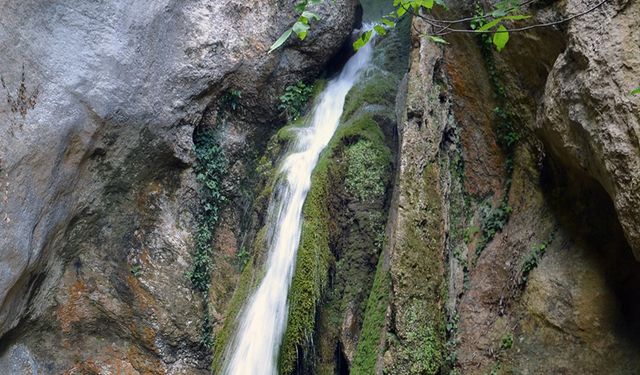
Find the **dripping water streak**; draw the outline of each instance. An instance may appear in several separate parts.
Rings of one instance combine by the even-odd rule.
[[[322,151],[327,145],[335,132],[342,114],[345,97],[355,82],[361,69],[371,60],[373,43],[369,43],[357,52],[347,63],[338,77],[330,81],[322,94],[312,116],[310,125],[299,133],[296,145],[284,161],[281,170],[285,177],[279,180],[276,192],[270,203],[267,225],[271,234],[268,241],[269,251],[266,273],[258,288],[251,297],[240,316],[237,331],[228,353],[229,358],[224,368],[224,375],[239,375],[276,374],[279,349],[286,326],[288,293],[295,266],[296,255],[301,233],[303,204],[311,183],[311,175]]]

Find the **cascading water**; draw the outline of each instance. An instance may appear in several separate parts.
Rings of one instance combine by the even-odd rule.
[[[309,126],[300,130],[295,144],[282,164],[281,171],[285,177],[279,180],[270,204],[267,223],[270,234],[268,240],[269,252],[265,276],[241,313],[236,334],[228,351],[228,360],[223,368],[223,374],[240,375],[276,374],[278,353],[286,326],[288,294],[295,266],[296,254],[300,239],[302,223],[302,208],[311,183],[311,175],[322,151],[326,147],[338,126],[347,94],[354,84],[362,68],[372,59],[372,42],[363,47],[347,62],[339,76],[329,82],[314,110]]]

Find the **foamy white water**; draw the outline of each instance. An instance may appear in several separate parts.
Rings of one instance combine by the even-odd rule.
[[[228,350],[227,361],[222,369],[225,375],[273,375],[277,373],[277,363],[280,346],[286,326],[288,311],[288,294],[295,266],[296,256],[301,234],[303,205],[311,184],[311,174],[317,163],[321,152],[327,145],[335,132],[342,114],[346,95],[354,84],[361,70],[371,60],[373,43],[371,42],[359,50],[347,63],[338,77],[330,81],[323,92],[311,118],[310,124],[299,132],[296,143],[282,164],[281,171],[286,177],[279,180],[270,204],[267,222],[269,234],[268,239],[269,252],[265,275],[258,288],[252,295],[240,316],[235,336]]]

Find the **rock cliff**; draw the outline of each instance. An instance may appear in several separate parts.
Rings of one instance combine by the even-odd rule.
[[[486,38],[465,34],[448,34],[446,47],[428,40],[429,24],[418,18],[401,23],[386,39],[377,39],[374,62],[348,96],[339,130],[318,163],[304,210],[303,232],[289,302],[289,318],[280,358],[281,373],[375,374],[635,374],[640,366],[640,230],[640,96],[628,94],[640,84],[640,2],[617,0],[565,23],[512,34],[506,49],[498,54]],[[218,367],[241,305],[259,280],[264,259],[265,213],[278,162],[300,121],[286,124],[277,101],[284,88],[300,80],[322,88],[321,72],[339,68],[345,42],[359,17],[355,0],[335,0],[315,10],[323,16],[303,43],[294,39],[273,55],[265,51],[294,20],[294,0],[222,1],[92,2],[0,0],[0,96],[0,215],[0,374],[205,374]],[[194,250],[202,236],[202,190],[208,182],[197,176],[201,158],[222,166],[211,185],[224,197],[207,243],[206,261]],[[592,6],[590,0],[532,1],[524,10],[533,17],[517,25],[555,22]],[[362,0],[365,20],[384,14],[386,0]],[[195,262],[203,262],[207,281],[202,293],[194,289],[192,272]],[[203,155],[193,151],[200,135],[211,131],[215,142]],[[474,3],[451,2],[449,16],[474,13]]]
[[[230,209],[222,223],[233,228],[224,247],[233,253],[242,233],[238,221],[243,202],[236,190],[254,153],[252,147],[261,147],[258,134],[268,133],[279,120],[276,98],[287,84],[317,75],[345,40],[354,24],[355,1],[341,0],[316,9],[323,17],[303,44],[298,41],[269,56],[265,51],[294,18],[294,1],[199,1],[121,2],[105,1],[78,3],[63,0],[43,3],[6,0],[0,6],[0,74],[2,78],[0,161],[2,191],[0,245],[0,373],[81,374],[92,373],[207,373],[209,366],[208,350],[200,346],[204,313],[201,295],[194,292],[189,281],[198,213],[198,188],[193,171],[193,136],[195,127],[213,127],[227,135],[223,146],[232,161],[226,184]],[[212,114],[220,107],[220,101],[231,89],[240,98],[237,111],[225,117],[224,127]],[[223,302],[211,306],[212,311],[226,309]]]

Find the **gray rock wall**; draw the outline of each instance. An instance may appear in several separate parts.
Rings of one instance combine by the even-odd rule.
[[[317,74],[348,35],[354,23],[355,1],[340,0],[317,10],[323,17],[303,44],[297,40],[272,55],[265,54],[270,45],[294,20],[293,1],[260,0],[249,3],[235,0],[213,1],[107,1],[79,2],[60,0],[46,2],[2,0],[0,4],[0,74],[4,80],[0,92],[0,182],[2,186],[0,245],[0,349],[4,368],[19,366],[10,360],[31,353],[42,373],[113,371],[118,368],[145,373],[193,373],[207,370],[206,356],[197,346],[202,316],[200,297],[192,292],[185,272],[190,271],[198,187],[191,171],[193,129],[205,120],[202,114],[227,88],[243,91],[243,113],[229,125],[244,129],[243,136],[228,140],[227,148],[247,148],[258,128],[267,128],[277,120],[277,95],[287,83]]]
[[[633,1],[621,1],[607,4],[599,10],[572,21],[567,29],[568,43],[567,48],[556,61],[546,85],[543,102],[540,109],[536,129],[554,153],[572,167],[581,170],[598,181],[613,200],[619,219],[636,258],[640,260],[640,97],[630,95],[631,90],[640,85],[640,3]],[[567,12],[576,13],[593,5],[589,1],[575,0],[567,3]]]

